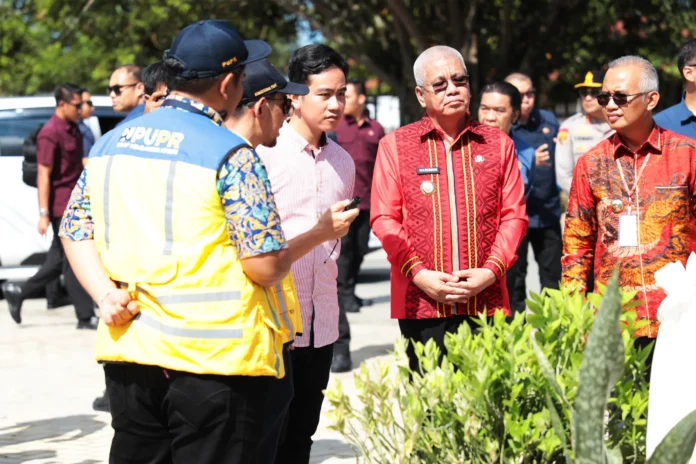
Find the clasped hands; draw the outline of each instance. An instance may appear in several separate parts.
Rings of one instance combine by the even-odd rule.
[[[495,274],[489,269],[485,268],[477,268],[457,271],[450,274],[438,271],[426,270],[420,270],[413,279],[413,282],[431,298],[441,303],[452,304],[465,302],[476,295],[495,282],[496,278]]]

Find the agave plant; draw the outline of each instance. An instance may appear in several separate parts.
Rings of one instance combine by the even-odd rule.
[[[622,305],[618,282],[618,270],[613,274],[600,305],[597,317],[587,342],[580,371],[578,392],[573,406],[568,403],[550,365],[543,352],[532,337],[535,354],[546,379],[551,385],[554,398],[547,397],[548,407],[551,413],[552,422],[558,436],[562,438],[565,459],[567,463],[588,464],[622,463],[621,451],[617,449],[609,449],[605,446],[606,412],[610,393],[623,373],[624,365],[624,353],[620,323]],[[685,464],[689,462],[696,444],[696,410],[688,415],[673,428],[660,444],[647,462],[651,464]],[[572,418],[570,447],[565,440],[566,435],[558,412],[554,404],[559,401],[571,409]]]

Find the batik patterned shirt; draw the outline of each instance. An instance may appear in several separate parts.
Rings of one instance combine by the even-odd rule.
[[[637,336],[656,337],[659,324],[656,319],[657,310],[666,294],[655,283],[655,272],[670,262],[679,261],[685,264],[690,253],[696,250],[696,141],[655,126],[647,140],[636,152],[629,149],[616,134],[605,140],[578,159],[571,188],[564,236],[563,275],[563,286],[585,290],[590,269],[594,261],[595,282],[606,285],[615,267],[619,266],[621,290],[638,293],[635,298],[644,303],[630,310],[636,311],[639,318],[651,321],[649,325],[639,330]],[[619,246],[619,229],[620,215],[636,215],[638,246]]]

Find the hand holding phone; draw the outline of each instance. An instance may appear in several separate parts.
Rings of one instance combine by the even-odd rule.
[[[353,209],[357,207],[361,202],[361,197],[357,196],[355,196],[351,201],[343,210],[343,212],[345,212]]]

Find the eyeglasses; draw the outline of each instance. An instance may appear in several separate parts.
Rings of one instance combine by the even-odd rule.
[[[282,102],[282,107],[283,114],[288,117],[292,108],[292,100],[287,97],[288,96],[282,95],[281,94],[280,98],[267,98],[268,101]]]
[[[530,89],[529,91],[523,92],[520,93],[523,99],[525,97],[530,99],[534,97],[536,93],[536,90],[534,89]]]
[[[139,83],[133,83],[135,84],[119,85],[109,86],[106,88],[107,92],[107,95],[110,95],[112,91],[113,92],[114,92],[116,96],[120,96],[123,90],[123,89],[136,86]]]
[[[78,103],[65,102],[66,104],[67,105],[75,107],[78,111],[80,111],[82,106],[82,102]]]
[[[580,98],[585,98],[589,96],[590,97],[595,98],[601,93],[601,89],[597,88],[580,88],[578,91]]]
[[[624,107],[631,103],[636,98],[629,100],[629,97],[635,97],[644,95],[649,92],[644,92],[632,94],[625,94],[618,92],[613,94],[605,93],[601,93],[596,97],[597,101],[600,106],[605,107],[608,105],[610,100],[613,100],[615,104],[619,107]]]
[[[430,85],[430,89],[425,86],[420,86],[422,89],[427,90],[435,94],[445,92],[448,87],[450,82],[456,87],[458,88],[467,86],[469,81],[469,75],[462,75],[460,76],[456,76],[449,80],[437,80]]]
[[[82,102],[84,103],[82,104],[85,104],[90,107],[93,107],[94,106],[92,101],[91,100],[87,100]]]

